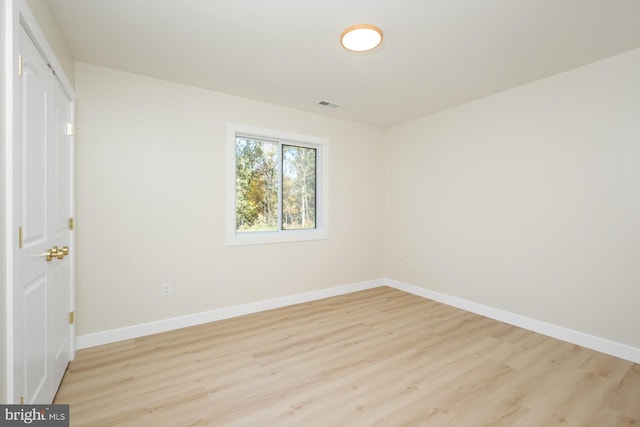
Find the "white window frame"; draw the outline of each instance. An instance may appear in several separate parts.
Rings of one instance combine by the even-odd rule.
[[[324,138],[253,126],[236,123],[228,123],[227,130],[227,148],[226,152],[227,174],[227,246],[263,244],[323,240],[329,238],[328,215],[329,210],[328,177],[329,140]],[[316,228],[300,230],[282,230],[262,232],[247,232],[237,233],[236,228],[236,139],[238,135],[242,136],[253,137],[257,139],[276,140],[289,145],[311,146],[317,149],[316,185]]]

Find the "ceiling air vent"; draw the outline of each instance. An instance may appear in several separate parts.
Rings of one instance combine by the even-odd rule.
[[[339,104],[329,101],[323,100],[317,103],[320,104],[318,105],[335,108],[340,106]]]

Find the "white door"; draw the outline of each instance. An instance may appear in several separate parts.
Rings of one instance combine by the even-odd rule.
[[[21,71],[16,80],[15,102],[16,126],[14,140],[14,217],[19,227],[19,248],[15,253],[15,278],[13,286],[14,392],[25,403],[51,403],[72,354],[72,329],[70,324],[73,248],[69,222],[72,210],[72,138],[66,124],[72,121],[72,102],[68,99],[55,76],[25,30],[19,27],[19,53],[21,57]]]

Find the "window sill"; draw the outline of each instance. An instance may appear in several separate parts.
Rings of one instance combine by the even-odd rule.
[[[323,240],[329,239],[328,232],[321,230],[302,230],[298,231],[292,230],[287,231],[269,232],[235,233],[227,237],[227,246],[237,246],[263,244],[284,243]]]

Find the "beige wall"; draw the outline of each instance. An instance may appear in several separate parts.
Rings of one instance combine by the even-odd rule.
[[[27,5],[38,22],[39,26],[46,38],[65,74],[73,87],[74,84],[74,59],[72,55],[61,31],[48,1],[42,0],[26,0]]]
[[[621,55],[387,130],[386,138],[386,271],[387,277],[640,348],[640,309],[640,261],[640,48]]]
[[[77,303],[79,335],[152,321],[379,278],[383,276],[383,132],[372,127],[81,63],[76,63],[77,129]],[[328,138],[330,142],[330,239],[322,241],[231,247],[225,245],[226,208],[225,203],[225,144],[228,121]],[[173,295],[167,298],[160,294],[164,282],[173,283]]]

